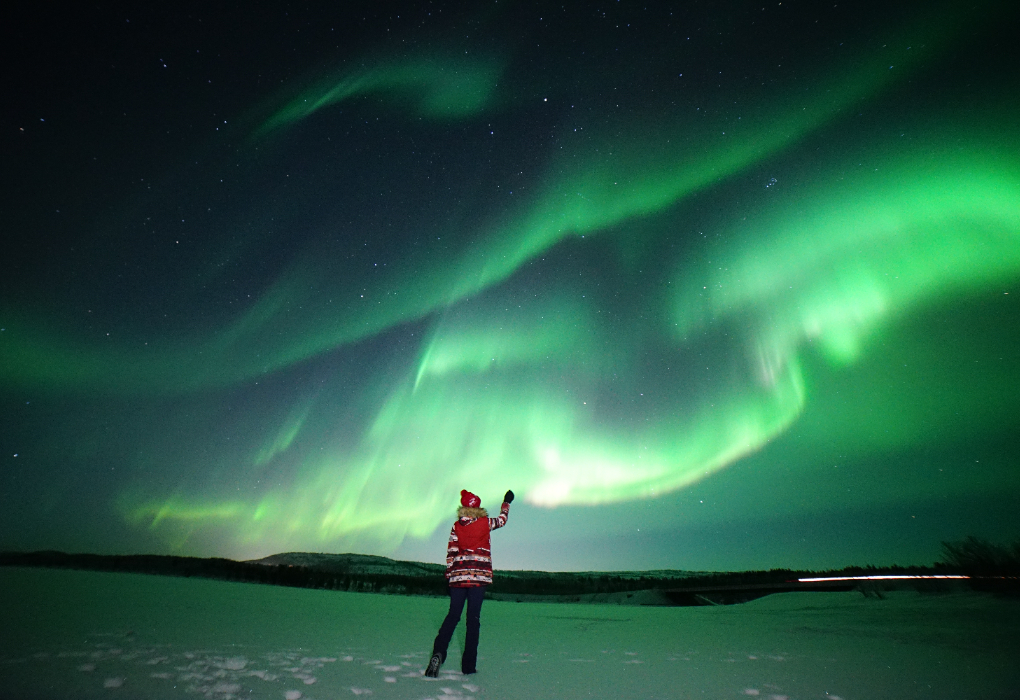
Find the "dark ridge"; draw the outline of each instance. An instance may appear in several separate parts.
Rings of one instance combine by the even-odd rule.
[[[446,569],[443,565],[437,564],[394,560],[383,556],[346,553],[341,554],[289,552],[271,555],[260,559],[243,562],[251,564],[285,566],[301,566],[325,572],[348,574],[379,574],[417,576],[442,575]]]
[[[947,575],[959,571],[944,563],[933,566],[849,567],[837,571],[817,572],[781,570],[718,573],[665,570],[650,572],[575,572],[497,571],[486,596],[503,600],[543,600],[549,602],[626,602],[638,592],[652,592],[634,599],[641,604],[680,605],[713,605],[742,603],[774,593],[798,591],[860,591],[863,595],[881,597],[885,591],[903,588],[932,592],[966,589],[1012,594],[1020,590],[1020,580],[1015,576],[977,576],[967,579],[844,580],[850,577]],[[155,555],[100,555],[43,551],[26,553],[0,552],[0,566],[42,567],[186,577],[342,591],[435,596],[446,595],[443,565],[393,560],[385,557],[359,554],[283,553],[252,561]],[[804,578],[839,578],[843,580],[806,582]]]

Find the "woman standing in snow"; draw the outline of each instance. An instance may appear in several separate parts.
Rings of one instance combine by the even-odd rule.
[[[462,659],[462,672],[469,675],[476,672],[477,649],[480,629],[480,613],[486,586],[492,583],[492,564],[490,548],[490,532],[505,525],[508,519],[509,507],[515,496],[510,489],[506,492],[499,517],[489,518],[486,510],[480,507],[480,498],[474,494],[462,489],[458,519],[452,527],[448,545],[445,575],[449,583],[450,608],[434,642],[433,653],[425,673],[429,677],[437,677],[441,665],[445,662],[448,646],[461,615],[466,600],[467,603],[467,620],[466,641]]]

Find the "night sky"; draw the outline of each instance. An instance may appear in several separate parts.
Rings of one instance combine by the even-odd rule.
[[[852,2],[372,2],[136,6],[87,3],[3,12],[0,189],[0,549],[182,554],[250,558],[286,551],[356,552],[439,562],[462,487],[495,512],[507,487],[517,492],[508,527],[493,536],[496,568],[726,570],[933,562],[943,541],[974,535],[1002,543],[1020,537],[1020,61],[1016,3]]]

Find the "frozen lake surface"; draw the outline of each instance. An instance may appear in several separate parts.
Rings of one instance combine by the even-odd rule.
[[[0,696],[7,698],[248,698],[321,700],[365,696],[377,699],[705,698],[782,700],[947,698],[1002,699],[1020,697],[1020,602],[971,593],[933,595],[896,591],[879,600],[856,593],[803,593],[774,595],[738,606],[687,608],[486,601],[483,610],[478,674],[466,677],[458,674],[463,622],[455,637],[445,669],[438,681],[422,677],[431,643],[447,607],[445,599],[318,591],[206,580],[62,570],[0,568]]]

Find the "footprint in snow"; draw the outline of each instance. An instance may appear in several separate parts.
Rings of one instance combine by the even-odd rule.
[[[458,690],[446,687],[440,687],[441,694],[437,696],[435,700],[474,700],[473,696],[465,696]]]
[[[213,694],[219,694],[232,695],[240,692],[241,688],[240,684],[224,682],[221,681],[212,687],[209,692]]]
[[[246,658],[242,657],[233,657],[217,662],[215,662],[214,665],[226,670],[231,670],[235,671],[244,669],[248,662]]]

